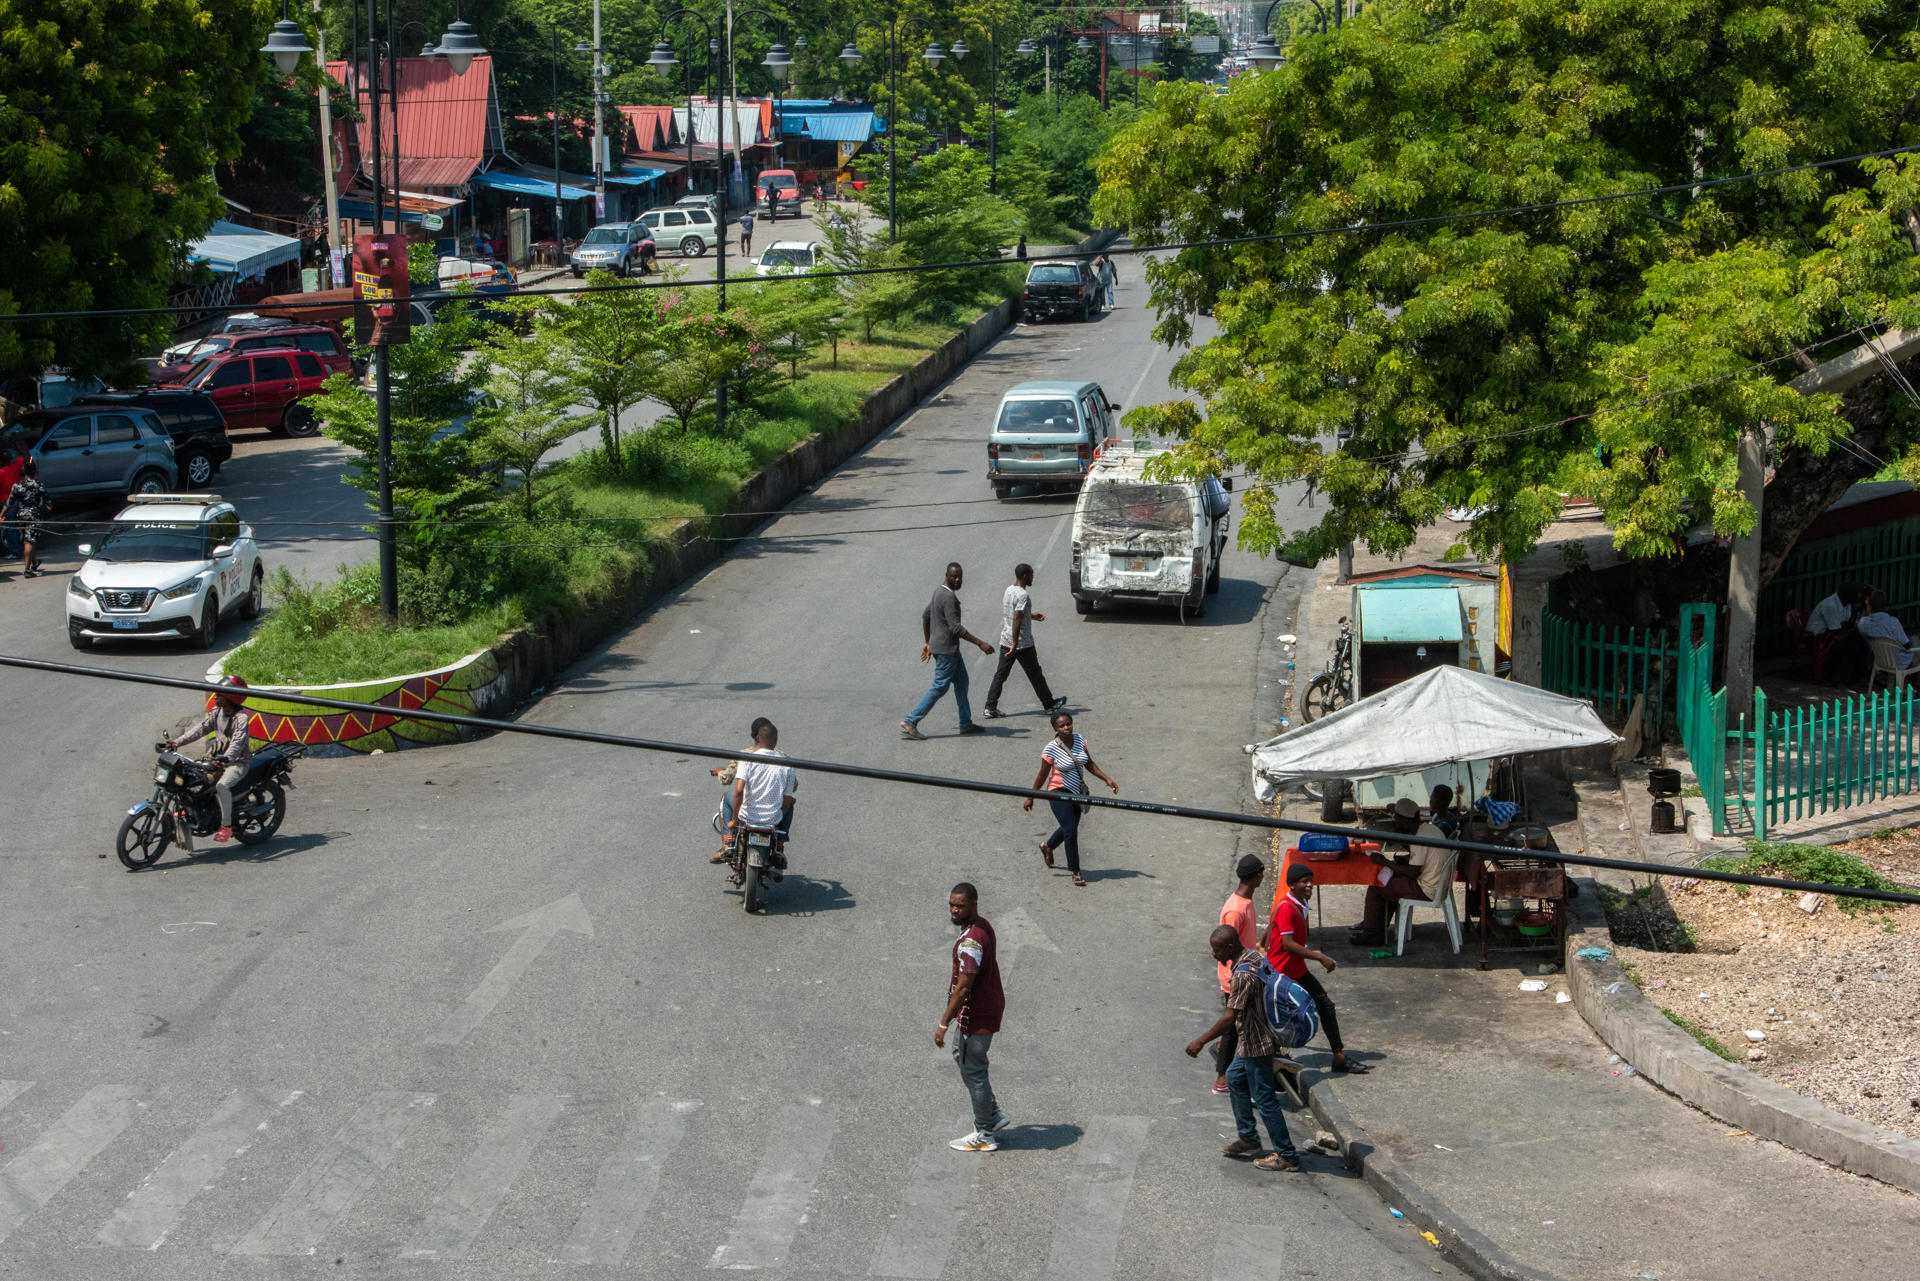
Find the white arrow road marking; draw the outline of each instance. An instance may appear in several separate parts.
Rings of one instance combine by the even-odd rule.
[[[592,938],[592,924],[577,894],[573,894],[496,926],[488,932],[523,930],[507,953],[457,1009],[453,1010],[437,1032],[428,1038],[427,1044],[457,1045],[478,1026],[545,949],[557,933],[564,929]]]
[[[991,919],[1002,958],[1000,964],[1003,971],[1012,969],[1021,951],[1027,948],[1058,954],[1059,948],[1055,945],[1024,908],[1017,905]]]

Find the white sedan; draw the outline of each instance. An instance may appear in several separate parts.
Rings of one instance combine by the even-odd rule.
[[[203,650],[213,647],[221,618],[236,612],[246,619],[258,618],[264,607],[264,571],[251,527],[241,523],[234,507],[215,494],[156,494],[133,496],[97,544],[82,544],[78,550],[86,560],[67,585],[66,604],[69,639],[75,649],[87,649],[99,638],[184,637]]]
[[[768,246],[761,254],[755,265],[755,274],[759,276],[798,274],[806,273],[824,261],[826,246],[820,242],[780,241]]]

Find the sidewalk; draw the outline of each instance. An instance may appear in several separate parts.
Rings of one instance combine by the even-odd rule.
[[[1360,917],[1361,890],[1333,886],[1322,891],[1325,917],[1313,940],[1340,964],[1327,980],[1351,1053],[1374,1069],[1365,1077],[1323,1076],[1312,1086],[1349,1112],[1373,1151],[1390,1159],[1402,1190],[1426,1206],[1442,1238],[1469,1229],[1459,1261],[1477,1275],[1720,1281],[1725,1278],[1896,1278],[1916,1275],[1911,1242],[1920,1227],[1920,1201],[1885,1185],[1844,1173],[1779,1145],[1746,1136],[1667,1095],[1616,1060],[1571,1003],[1556,1003],[1566,978],[1535,973],[1539,956],[1495,957],[1493,969],[1479,972],[1474,938],[1454,957],[1436,913],[1421,913],[1405,958],[1376,961],[1344,943],[1347,928]],[[1301,682],[1317,667],[1347,601],[1328,564],[1302,607]],[[1528,778],[1535,810],[1568,853],[1586,849],[1571,790],[1535,772]],[[1297,793],[1287,797],[1286,816],[1317,821],[1318,805]],[[1440,548],[1423,541],[1404,563],[1438,560]],[[1619,831],[1622,848],[1596,852],[1631,858],[1631,832]],[[1521,992],[1520,982],[1543,978],[1545,991]],[[1355,570],[1384,567],[1361,556]]]

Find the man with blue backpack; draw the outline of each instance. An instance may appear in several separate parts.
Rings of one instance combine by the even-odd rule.
[[[1282,1049],[1303,1044],[1318,1032],[1318,1020],[1311,1000],[1299,986],[1278,973],[1259,949],[1244,947],[1234,926],[1220,925],[1209,936],[1209,948],[1217,962],[1233,966],[1226,1011],[1215,1025],[1185,1048],[1189,1057],[1197,1057],[1210,1041],[1234,1028],[1238,1033],[1237,1053],[1226,1071],[1229,1094],[1238,1137],[1221,1149],[1226,1157],[1238,1159],[1256,1157],[1255,1168],[1277,1173],[1299,1172],[1301,1166],[1298,1152],[1292,1145],[1276,1087],[1273,1059]],[[1275,1147],[1269,1153],[1260,1146],[1256,1115],[1263,1119]]]

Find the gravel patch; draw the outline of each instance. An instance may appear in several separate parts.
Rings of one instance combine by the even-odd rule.
[[[1704,881],[1666,881],[1666,903],[1693,938],[1693,952],[1659,952],[1644,948],[1645,936],[1616,938],[1617,953],[1652,1001],[1719,1043],[1728,1056],[1757,1073],[1857,1119],[1920,1138],[1920,947],[1920,909],[1878,906],[1847,915],[1828,899],[1812,914],[1800,907],[1800,896]],[[1839,846],[1904,884],[1920,884],[1920,829],[1909,829]]]

